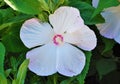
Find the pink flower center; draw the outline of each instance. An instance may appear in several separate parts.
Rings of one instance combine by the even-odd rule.
[[[63,43],[63,36],[58,34],[53,37],[53,41],[55,45],[59,45]]]

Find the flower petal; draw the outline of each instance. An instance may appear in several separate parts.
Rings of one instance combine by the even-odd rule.
[[[86,26],[82,27],[84,28],[81,28],[78,30],[74,32],[68,33],[67,32],[64,36],[65,43],[66,42],[76,45],[84,50],[89,50],[87,51],[94,49],[96,47],[97,41],[96,37],[94,32]]]
[[[99,1],[100,0],[92,0],[92,3],[93,7],[97,8]]]
[[[114,39],[119,43],[120,43],[119,39],[120,39],[119,37],[120,33],[119,34],[120,28],[120,18],[119,20],[120,16],[120,5],[116,7],[111,7],[106,9],[103,13],[101,13],[103,17],[104,17],[106,22],[103,24],[97,24],[97,26],[99,30],[101,35],[108,38],[113,39]]]
[[[76,75],[80,74],[83,69],[85,65],[85,56],[83,52],[73,46],[69,44],[66,43],[62,46],[58,47],[57,54],[57,70],[60,74],[71,77]]]
[[[54,29],[55,33],[59,34],[63,33],[67,31],[67,32],[70,31],[68,32],[73,31],[79,28],[80,27],[84,26],[84,23],[81,17],[78,9],[71,7],[63,6],[65,7],[61,7],[57,9],[54,13],[55,14],[51,14],[49,17],[50,22]]]
[[[52,44],[47,44],[41,47],[36,48],[28,52],[26,56],[29,60],[30,58],[29,69],[38,75],[42,76],[46,76],[51,75],[57,72],[56,67],[56,46],[55,46]]]
[[[25,45],[29,48],[30,48],[41,45],[48,43],[52,38],[53,34],[54,34],[52,29],[50,25],[47,23],[43,23],[38,21],[38,19],[32,18],[34,19],[27,20],[22,26],[20,31],[20,35],[21,39]]]

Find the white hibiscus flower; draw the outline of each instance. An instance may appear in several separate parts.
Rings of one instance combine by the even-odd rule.
[[[25,45],[29,48],[37,47],[28,52],[26,55],[26,56],[29,60],[30,58],[29,69],[38,75],[42,76],[46,76],[51,75],[57,72],[58,72],[63,75],[72,77],[73,76],[80,74],[83,69],[84,68],[86,59],[85,58],[85,54],[80,50],[74,46],[72,45],[75,45],[84,50],[88,50],[89,51],[95,48],[96,44],[96,37],[93,31],[88,28],[84,23],[80,15],[79,11],[75,8],[65,6],[67,7],[61,7],[57,9],[54,13],[49,16],[50,25],[49,23],[42,22],[37,19],[34,18],[26,21],[22,26],[20,33],[21,40],[22,40]]]
[[[105,20],[105,23],[101,24],[98,24],[96,25],[99,30],[101,35],[107,38],[113,39],[120,44],[120,4],[119,6],[113,7],[108,8],[106,9],[101,13]],[[98,7],[97,6],[99,2],[99,0],[93,0],[92,3],[94,7]]]

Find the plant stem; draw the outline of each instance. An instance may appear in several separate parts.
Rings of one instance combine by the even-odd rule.
[[[56,73],[53,77],[53,84],[57,84],[57,75]]]

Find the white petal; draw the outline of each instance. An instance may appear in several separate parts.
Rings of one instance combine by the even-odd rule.
[[[46,76],[51,75],[57,72],[56,67],[56,47],[52,44],[47,44],[41,47],[36,48],[28,52],[26,56],[27,56],[28,59],[30,59],[29,68],[30,70],[38,75],[42,76]]]
[[[67,44],[65,44],[62,46],[58,47],[57,54],[57,70],[60,74],[71,77],[76,75],[80,74],[83,69],[85,65],[85,57],[84,53],[75,47],[71,45],[66,43]]]
[[[82,27],[84,28],[81,28],[78,30],[74,32],[70,33],[66,33],[64,36],[64,38],[65,42],[66,42],[76,45],[84,50],[89,50],[87,51],[94,49],[96,47],[97,41],[96,37],[94,32],[86,26]]]
[[[43,23],[38,21],[38,19],[32,18],[34,19],[27,20],[22,26],[20,31],[20,35],[21,39],[25,45],[29,48],[45,44],[49,42],[52,38],[53,34],[54,34],[52,29],[50,25],[47,23]]]
[[[100,0],[92,0],[92,3],[93,7],[97,8],[99,1]]]
[[[59,34],[63,33],[67,31],[67,32],[70,31],[68,32],[73,31],[79,28],[80,27],[84,26],[84,23],[81,17],[78,9],[71,7],[63,6],[65,7],[61,7],[57,9],[54,13],[55,14],[51,14],[49,17],[50,22],[54,29],[55,33]]]
[[[97,26],[99,30],[101,35],[103,35],[103,36],[111,39],[115,39],[116,41],[120,43],[119,38],[120,32],[119,34],[120,30],[120,5],[116,7],[111,7],[106,9],[102,14],[102,15],[105,19],[106,22],[103,24],[97,24]]]

